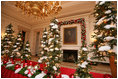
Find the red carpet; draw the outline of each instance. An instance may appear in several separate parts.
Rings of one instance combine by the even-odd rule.
[[[27,77],[20,74],[15,74],[14,71],[6,69],[5,67],[1,67],[1,77],[4,78],[27,78]],[[66,67],[62,67],[60,68],[61,74],[65,74],[69,75],[74,74],[75,70],[76,69],[64,68]],[[92,74],[93,77],[96,78],[104,78],[104,74],[103,74],[92,72],[89,73]],[[31,63],[32,62],[32,64],[34,67],[37,63],[38,65],[38,62],[31,61],[27,61],[29,66],[29,62]],[[42,66],[44,65],[40,64],[40,68],[44,67]],[[20,59],[15,60],[18,61],[20,60],[21,61]]]

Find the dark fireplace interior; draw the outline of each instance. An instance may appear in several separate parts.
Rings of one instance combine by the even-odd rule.
[[[63,62],[71,62],[72,63],[77,62],[78,52],[77,54],[78,50],[63,50]]]

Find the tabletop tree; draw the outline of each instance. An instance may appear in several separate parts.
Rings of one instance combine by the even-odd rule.
[[[105,57],[109,57],[116,56],[117,52],[115,50],[117,49],[114,49],[118,47],[116,47],[117,45],[117,24],[116,26],[117,22],[116,12],[117,14],[117,12],[115,8],[113,8],[112,4],[114,4],[110,1],[97,1],[96,4],[94,11],[94,17],[96,18],[96,22],[94,23],[96,23],[94,27],[95,35],[93,35],[94,40],[95,39],[93,43],[92,42],[92,46],[94,46],[93,53],[94,51],[93,55],[94,54],[93,58],[96,58],[100,60],[105,60]],[[111,70],[115,70],[114,69],[117,70],[117,69],[115,69],[115,65],[114,68]],[[114,59],[113,57],[112,59]],[[112,65],[113,67],[113,64]]]
[[[31,59],[31,55],[30,46],[29,42],[27,41],[24,47],[23,51],[21,55],[21,59],[26,60],[24,61],[29,60]]]
[[[12,52],[12,56],[10,57],[17,58],[21,58],[21,53],[23,49],[22,47],[23,47],[22,32],[19,32],[15,41],[13,45]]]
[[[1,49],[2,47],[1,53],[2,55],[6,55],[8,57],[9,55],[9,58],[12,52],[12,50],[14,39],[13,32],[14,34],[14,32],[12,28],[13,27],[10,23],[6,28],[5,34],[3,38],[2,36],[2,40],[1,44],[2,42],[1,46],[2,44]]]
[[[47,61],[49,61],[45,64],[47,65],[46,68],[48,75],[48,77],[56,77],[56,78],[60,77],[60,73],[59,68],[60,70],[60,64],[59,64],[61,60],[61,52],[60,47],[61,49],[60,40],[60,32],[58,24],[58,20],[57,19],[53,19],[50,24],[50,26],[48,38],[48,52],[47,57],[48,55]]]

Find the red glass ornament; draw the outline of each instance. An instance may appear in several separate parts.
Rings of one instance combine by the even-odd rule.
[[[29,62],[29,65],[32,65],[32,62]]]
[[[13,62],[12,60],[12,64],[15,64],[14,60]]]
[[[7,63],[6,59],[4,62],[3,60],[3,64],[6,64]]]
[[[105,73],[104,78],[113,78],[111,75],[107,74],[106,75]]]
[[[42,71],[43,71],[43,68],[39,69]]]
[[[76,23],[77,21],[78,20],[73,21]]]
[[[23,63],[23,67],[26,67],[27,65],[27,63]]]
[[[24,59],[22,62],[21,60],[21,63],[25,63]]]
[[[57,77],[56,73],[53,77],[53,78],[57,78]]]
[[[72,74],[68,77],[73,78],[74,78],[74,74]]]
[[[15,70],[22,67],[20,66],[22,65],[17,64],[15,67]]]
[[[60,73],[57,77],[56,75],[56,78],[61,78],[61,74]]]
[[[60,76],[56,76],[56,78],[60,78]]]
[[[96,45],[93,46],[96,48]]]
[[[11,61],[13,61],[13,58],[11,58]]]

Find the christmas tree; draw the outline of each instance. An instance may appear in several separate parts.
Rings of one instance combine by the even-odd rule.
[[[116,11],[115,8],[112,7],[112,2],[108,1],[98,1],[96,4],[95,9],[94,16],[96,19],[96,23],[94,27],[95,35],[93,35],[94,40],[95,39],[93,43],[92,42],[92,47],[93,45],[95,49],[93,49],[94,55],[93,59],[94,58],[97,58],[101,60],[105,60],[105,57],[110,57],[111,55],[115,55],[117,52],[114,51],[115,46],[116,48],[117,42],[117,29],[116,25],[117,27],[116,22],[117,22],[116,17],[117,19],[116,15]]]
[[[38,61],[39,63],[43,63],[43,64],[47,62],[47,56],[48,52],[47,54],[48,50],[48,33],[46,29],[45,29],[43,33],[42,40],[41,41],[41,45],[42,49],[40,53],[40,57]]]
[[[88,56],[89,52],[87,48],[85,47],[81,47],[80,51],[79,52],[77,66],[78,66],[74,75],[74,77],[79,78],[91,78],[92,76],[89,72],[89,70],[91,67],[89,63],[89,59],[90,59]]]
[[[21,56],[21,59],[26,60],[30,60],[31,59],[31,55],[30,46],[29,42],[27,41],[23,50],[23,52]]]
[[[2,55],[10,56],[11,54],[13,43],[14,42],[14,38],[13,34],[14,32],[12,28],[13,27],[10,23],[6,28],[5,34],[1,41],[2,41],[1,44],[2,42],[1,46],[2,50],[1,51]]]
[[[60,70],[59,64],[61,60],[61,52],[60,47],[61,49],[60,40],[60,35],[59,26],[57,25],[58,21],[57,19],[53,19],[51,22],[49,31],[48,40],[48,48],[49,48],[47,53],[49,54],[47,54],[48,58],[47,57],[48,62],[46,64],[46,68],[48,75],[49,73],[48,77],[59,77],[60,73],[59,68]]]
[[[113,3],[110,1],[99,1],[95,3],[97,4],[96,5],[94,11],[95,9],[94,16],[96,18],[96,22],[94,23],[96,23],[94,27],[95,35],[93,35],[94,40],[95,39],[93,43],[92,42],[92,46],[94,46],[94,49],[92,49],[94,57],[93,55],[93,58],[97,58],[99,60],[105,60],[106,57],[108,57],[110,61],[110,65],[112,76],[112,77],[117,78],[117,67],[114,61],[115,61],[115,57],[117,61],[117,19],[116,14],[117,12],[115,8],[113,8]]]
[[[2,36],[1,39],[1,53],[2,57],[4,54],[3,50],[4,52],[4,46],[3,48],[4,44],[4,40]]]
[[[22,49],[23,44],[22,37],[22,32],[19,32],[15,41],[13,45],[12,52],[12,56],[10,57],[16,58],[20,58],[21,57],[21,53],[23,48]]]

